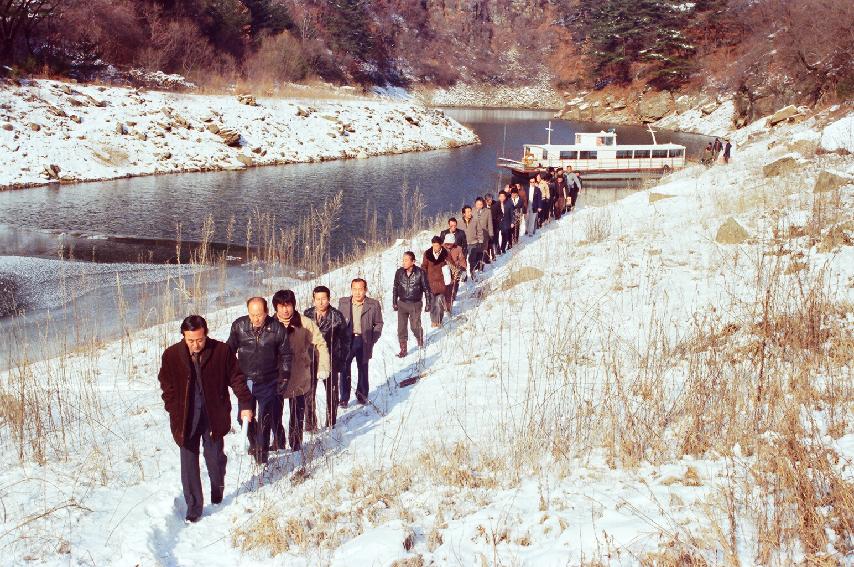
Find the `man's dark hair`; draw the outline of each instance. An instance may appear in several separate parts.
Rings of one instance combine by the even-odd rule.
[[[511,194],[518,194],[518,189],[514,186],[511,190]]]
[[[457,219],[454,217],[452,217],[448,219],[448,223],[450,224],[451,222],[458,223]]]
[[[182,336],[186,331],[195,331],[200,329],[204,329],[206,337],[208,333],[207,321],[201,315],[190,315],[183,320],[180,327]]]
[[[488,193],[485,195],[485,199],[490,200],[494,200],[493,197],[494,196],[490,193]]]
[[[297,302],[296,301],[295,293],[291,290],[279,290],[274,294],[272,299],[273,309],[276,310],[279,305],[290,304],[296,307]]]
[[[354,278],[351,282],[351,286],[356,283],[362,283],[366,291],[368,289],[368,285],[366,280],[362,278]]]
[[[251,303],[255,302],[259,302],[263,304],[264,310],[265,313],[269,313],[269,309],[267,300],[264,297],[257,296],[253,297],[250,297],[246,302],[247,309]]]
[[[404,251],[404,256],[407,256],[411,258],[413,262],[416,260],[416,257],[413,251],[406,251],[405,253]]]
[[[322,285],[318,285],[320,286],[316,286],[313,290],[312,295],[313,296],[318,293],[324,293],[326,294],[328,299],[332,298],[331,297],[331,293],[328,287]]]
[[[466,209],[470,210],[473,208],[469,205],[464,205],[461,211],[464,216]]]
[[[484,200],[481,196],[477,196],[475,200],[475,203],[479,202],[477,201],[483,202]]]

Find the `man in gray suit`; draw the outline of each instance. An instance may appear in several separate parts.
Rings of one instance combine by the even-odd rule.
[[[357,364],[358,379],[356,391],[356,398],[359,404],[367,403],[369,390],[368,367],[375,343],[379,340],[383,326],[382,310],[379,301],[367,297],[367,281],[361,278],[356,278],[351,281],[351,296],[340,298],[338,308],[344,317],[350,337],[350,351],[340,375],[340,400],[339,407],[344,408],[348,406],[351,389],[351,367],[354,360]]]

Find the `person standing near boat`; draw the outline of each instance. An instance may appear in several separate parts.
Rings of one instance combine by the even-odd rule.
[[[574,171],[570,165],[565,175],[569,198],[568,208],[570,211],[574,209],[581,186],[581,180],[578,174]]]
[[[510,247],[515,246],[518,242],[520,234],[520,230],[521,220],[524,214],[524,205],[518,191],[517,186],[514,185],[510,191],[510,196],[509,201],[513,208],[513,221],[511,229]]]
[[[555,195],[553,211],[555,220],[559,220],[565,211],[568,196],[567,191],[564,173],[562,168],[559,168],[554,177]]]
[[[729,139],[726,138],[723,153],[723,158],[724,164],[728,164],[731,158],[731,153],[732,145]]]
[[[542,201],[541,190],[536,177],[532,177],[530,181],[529,192],[528,214],[526,222],[526,230],[528,236],[532,236],[536,233],[540,210],[542,207]]]
[[[549,183],[545,180],[541,174],[537,174],[537,184],[541,193],[541,206],[539,210],[538,227],[542,227],[547,221],[551,204],[551,196]]]
[[[498,251],[500,245],[499,240],[500,237],[498,227],[501,219],[502,211],[500,204],[494,200],[491,193],[485,194],[485,208],[490,212],[492,225],[494,228],[494,236],[490,238],[486,246],[484,255],[486,263],[491,263],[497,257]]]
[[[485,203],[483,198],[477,197],[475,201],[475,210],[473,214],[473,218],[476,223],[475,229],[479,234],[478,238],[481,245],[481,250],[484,245],[496,237],[496,232],[493,223],[492,211],[485,208]],[[483,270],[483,264],[482,259],[483,253],[481,252],[475,264],[478,270]]]

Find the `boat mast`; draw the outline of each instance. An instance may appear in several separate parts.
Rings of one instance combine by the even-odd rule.
[[[650,133],[652,137],[653,143],[653,145],[657,145],[657,142],[655,136],[655,131],[651,128],[651,124],[648,124],[648,130]]]
[[[553,130],[551,126],[551,121],[548,122],[548,126],[546,129],[548,132],[548,138],[547,145],[551,145],[551,134]]]

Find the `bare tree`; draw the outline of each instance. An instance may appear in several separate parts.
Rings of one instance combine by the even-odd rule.
[[[56,17],[67,2],[67,0],[0,0],[0,63],[14,63],[16,42],[23,40],[28,45],[35,30],[46,21]]]

